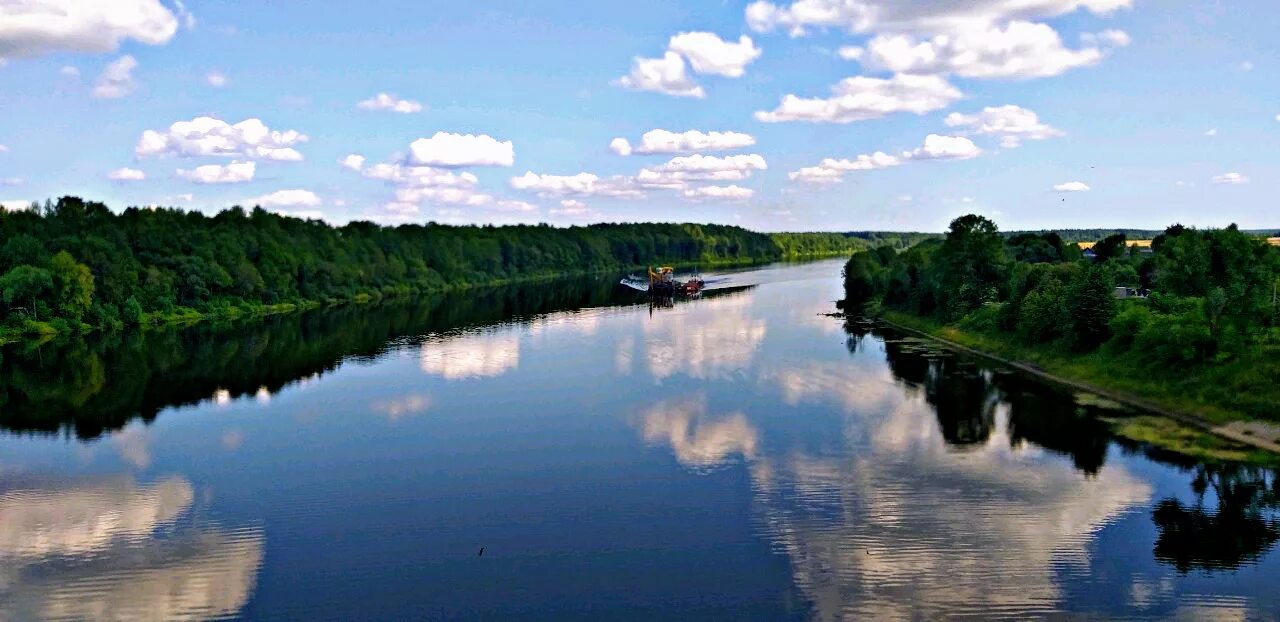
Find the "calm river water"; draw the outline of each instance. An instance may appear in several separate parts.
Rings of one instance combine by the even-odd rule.
[[[839,261],[729,272],[706,298],[654,310],[605,278],[278,317],[254,326],[195,328],[3,349],[0,374],[0,619],[664,619],[1159,618],[1240,620],[1280,618],[1280,485],[1273,470],[1199,464],[1116,440],[1100,420],[1107,406],[911,340],[824,316],[840,293]]]

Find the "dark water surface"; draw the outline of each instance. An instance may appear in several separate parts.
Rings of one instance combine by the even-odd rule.
[[[1280,485],[1272,470],[1199,464],[1118,441],[1098,417],[1116,415],[1107,406],[908,339],[822,316],[840,294],[838,261],[734,272],[707,298],[653,311],[606,279],[480,292],[377,307],[351,307],[276,318],[255,326],[186,329],[3,349],[0,374],[0,619],[440,619],[913,619],[938,617],[1269,619],[1280,618]]]

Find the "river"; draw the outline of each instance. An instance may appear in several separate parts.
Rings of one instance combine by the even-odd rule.
[[[1280,619],[1280,484],[1273,470],[1195,462],[1114,438],[1101,418],[1125,415],[1111,406],[900,335],[826,316],[841,293],[839,261],[724,272],[705,298],[653,309],[605,277],[271,317],[262,323],[121,334],[2,349],[0,374],[0,619],[704,619],[1123,618]]]

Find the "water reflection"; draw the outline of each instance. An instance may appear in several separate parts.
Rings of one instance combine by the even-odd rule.
[[[1198,465],[1191,485],[1197,497],[1193,504],[1185,505],[1176,498],[1163,499],[1153,510],[1152,519],[1160,532],[1153,549],[1157,560],[1175,566],[1182,574],[1195,569],[1207,571],[1235,569],[1243,563],[1257,560],[1280,539],[1280,518],[1275,510],[1280,509],[1280,480],[1274,471],[1239,465]],[[1206,493],[1216,502],[1216,507],[1206,507]]]
[[[427,296],[376,306],[350,306],[322,311],[270,317],[259,323],[229,326],[207,323],[184,329],[124,332],[61,340],[37,345],[14,344],[0,348],[0,429],[28,433],[74,432],[78,438],[94,438],[106,431],[119,429],[136,417],[149,422],[163,409],[211,400],[221,405],[243,397],[268,402],[282,387],[301,384],[334,370],[345,359],[372,361],[407,342],[423,344],[423,371],[448,378],[494,376],[517,366],[518,343],[487,344],[464,334],[444,343],[425,343],[423,335],[445,333],[563,310],[636,303],[635,297],[619,292],[614,279],[603,277],[560,281],[553,287],[538,285],[473,290],[450,296]]]
[[[754,458],[757,450],[758,434],[741,412],[712,417],[707,413],[707,396],[700,394],[682,399],[659,402],[641,415],[643,438],[650,443],[667,443],[681,464],[698,469],[708,469],[722,465],[734,455],[749,459]]]
[[[673,312],[660,316],[657,321],[645,322],[643,348],[648,371],[656,379],[660,380],[681,374],[697,379],[720,379],[748,370],[766,335],[767,325],[765,318],[753,316],[752,297],[749,290],[724,294],[705,306],[691,304],[681,305]]]
[[[420,366],[423,372],[450,380],[498,377],[514,369],[519,365],[520,342],[518,333],[503,331],[468,333],[456,336],[433,337],[422,344],[420,352]]]
[[[262,557],[263,542],[260,530],[228,530],[181,521],[195,498],[191,484],[181,477],[168,477],[149,484],[140,484],[125,476],[94,481],[45,482],[35,481],[11,482],[0,496],[0,619],[94,620],[99,619],[207,619],[234,615],[246,604],[253,588]]]

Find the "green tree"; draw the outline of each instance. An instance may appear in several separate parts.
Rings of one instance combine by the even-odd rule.
[[[1083,270],[1079,271],[1068,287],[1067,296],[1072,341],[1075,346],[1082,349],[1093,349],[1105,342],[1110,335],[1110,323],[1115,314],[1115,300],[1112,283],[1106,278],[1103,268],[1096,266],[1089,266]]]
[[[88,267],[79,263],[66,251],[60,251],[50,260],[50,271],[56,295],[56,306],[60,315],[77,320],[81,319],[93,303],[94,278]]]
[[[38,321],[38,309],[41,303],[40,298],[53,288],[53,278],[48,270],[29,265],[20,265],[10,270],[0,277],[0,296],[11,309],[21,303],[28,305],[25,309]]]
[[[1004,251],[1004,242],[995,223],[983,217],[971,214],[954,219],[938,254],[938,262],[941,269],[940,279],[941,293],[945,298],[946,308],[953,317],[958,318],[985,302],[993,301],[998,298],[1000,286],[1006,279],[1006,261]]]

